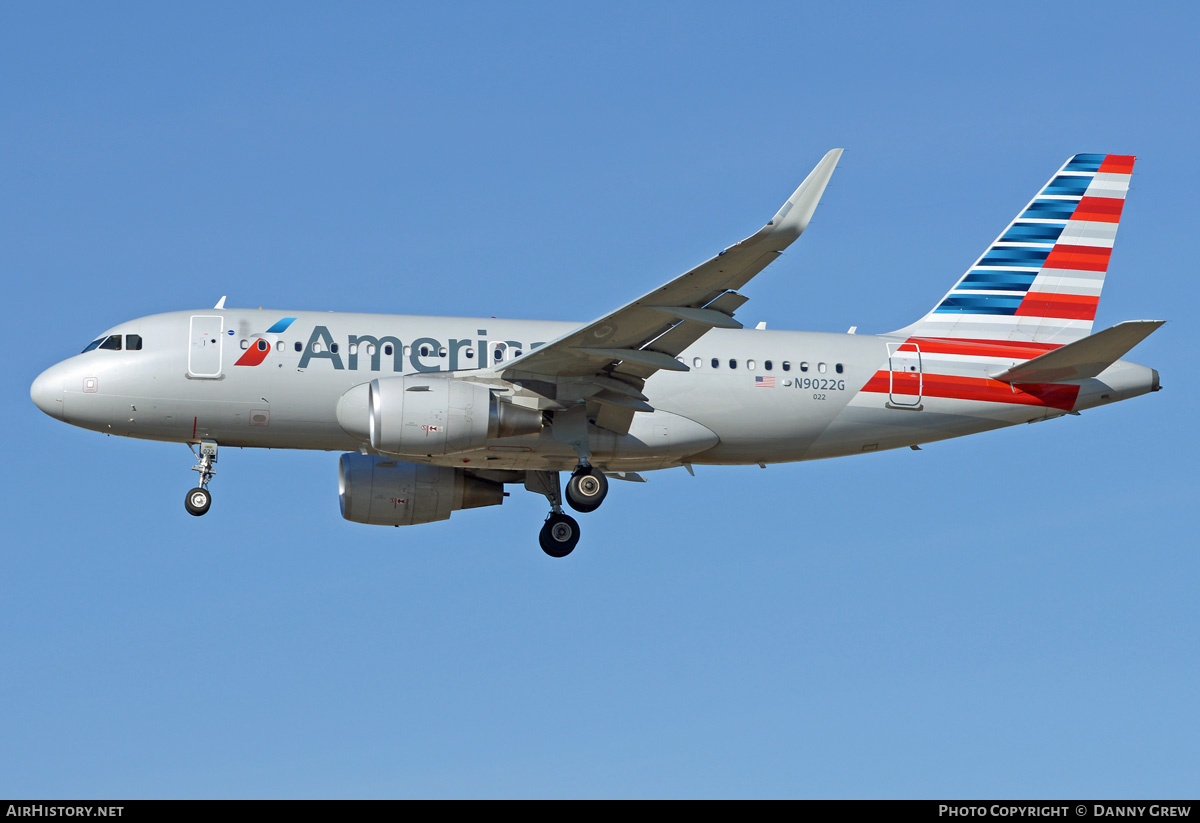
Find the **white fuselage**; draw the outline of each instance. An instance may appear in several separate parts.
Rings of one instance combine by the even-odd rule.
[[[349,390],[372,379],[417,373],[449,373],[486,379],[490,368],[578,327],[577,323],[394,315],[209,309],[149,316],[116,326],[103,336],[138,335],[140,350],[96,348],[55,365],[37,379],[31,393],[40,408],[68,423],[112,434],[173,442],[213,441],[230,446],[358,451],[365,444],[338,424],[338,400]],[[919,350],[907,356],[898,351],[906,336],[714,329],[678,357],[689,371],[655,373],[643,388],[653,412],[638,411],[627,435],[590,426],[592,462],[610,471],[643,471],[688,463],[751,464],[817,459],[913,445],[1060,415],[1136,396],[1158,388],[1154,370],[1120,360],[1097,377],[1029,395],[988,380],[988,375],[1024,357],[982,356]],[[576,452],[545,429],[538,434],[498,439],[470,452],[405,458],[467,469],[568,470],[577,463]],[[514,402],[536,408],[554,408],[519,383],[504,390]],[[289,319],[283,331],[268,332]]]

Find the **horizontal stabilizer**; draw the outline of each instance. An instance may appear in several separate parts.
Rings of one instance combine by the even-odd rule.
[[[1143,321],[1122,322],[1110,328],[1016,365],[992,375],[993,379],[1012,384],[1021,383],[1050,383],[1084,379],[1097,376],[1161,326],[1165,321]]]

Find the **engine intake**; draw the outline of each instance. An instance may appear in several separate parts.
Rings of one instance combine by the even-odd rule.
[[[503,500],[503,485],[466,474],[464,470],[383,459],[356,453],[348,453],[341,456],[339,464],[339,497],[342,516],[348,520],[365,524],[398,526],[434,522],[448,519],[453,511],[501,504]]]
[[[377,379],[350,389],[338,400],[337,419],[344,430],[368,443],[377,451],[403,455],[442,455],[481,448],[488,440],[537,433],[542,427],[541,411],[515,405],[498,397],[485,385],[465,381],[414,376]]]

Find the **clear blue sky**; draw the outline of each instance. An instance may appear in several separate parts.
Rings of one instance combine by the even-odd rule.
[[[1200,768],[1200,626],[1195,413],[1198,17],[1194,4],[726,4],[665,4],[212,4],[164,9],[162,5],[8,4],[0,34],[0,247],[10,340],[2,401],[7,428],[0,620],[0,796],[929,796],[1194,797]],[[545,500],[516,489],[502,508],[460,512],[447,523],[398,530],[345,523],[337,513],[336,454],[223,450],[210,515],[196,520],[181,505],[194,477],[186,447],[103,437],[50,420],[28,400],[32,377],[112,325],[143,314],[208,306],[227,293],[230,305],[588,320],[667,280],[757,228],[829,147],[848,149],[808,234],[750,286],[741,319],[778,328],[888,332],[924,313],[1059,165],[1076,151],[1140,156],[1096,327],[1144,317],[1172,320],[1132,356],[1160,370],[1166,391],[1079,416],[909,450],[818,463],[655,473],[647,485],[617,484],[569,561],[551,562],[536,546]]]

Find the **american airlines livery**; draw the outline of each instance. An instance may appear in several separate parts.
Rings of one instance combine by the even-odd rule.
[[[563,499],[579,513],[599,508],[612,478],[640,482],[644,471],[700,464],[757,465],[843,456],[904,447],[1070,414],[1160,390],[1158,371],[1120,359],[1163,321],[1127,321],[1093,334],[1092,328],[1135,157],[1083,153],[1070,158],[926,316],[893,333],[870,335],[745,329],[733,316],[747,299],[739,291],[804,232],[840,157],[830,150],[763,229],[653,291],[589,323],[233,309],[224,306],[148,316],[120,324],[35,378],[30,395],[40,410],[67,423],[110,434],[188,444],[196,454],[199,483],[184,498],[188,513],[206,514],[219,446],[340,450],[339,489],[342,517],[359,523],[398,526],[446,520],[455,510],[502,504],[505,484],[518,484],[547,498],[551,510],[540,533],[541,548],[554,558],[568,555],[579,541],[579,524],[562,510]],[[571,472],[563,494],[562,471]]]

